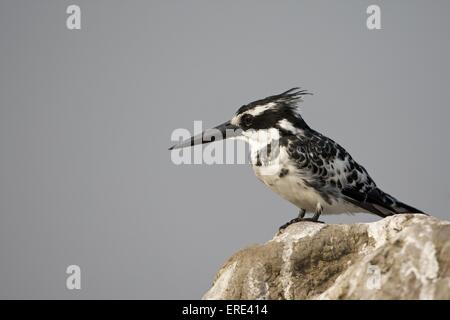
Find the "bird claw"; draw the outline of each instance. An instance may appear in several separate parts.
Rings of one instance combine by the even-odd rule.
[[[279,227],[279,232],[281,232],[285,229],[292,224],[299,222],[310,222],[321,223],[323,224],[325,222],[317,220],[313,218],[302,218],[298,217],[291,220],[283,225]]]

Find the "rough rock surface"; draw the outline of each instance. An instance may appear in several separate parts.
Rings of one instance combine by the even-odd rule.
[[[248,247],[234,254],[219,271],[213,285],[202,299],[450,299],[450,222],[443,221],[423,215],[404,214],[386,218],[376,222],[346,225],[332,225],[304,222],[293,224],[265,244]]]

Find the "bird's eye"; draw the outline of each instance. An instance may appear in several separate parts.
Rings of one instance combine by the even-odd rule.
[[[245,127],[250,127],[252,124],[253,120],[253,116],[249,114],[245,114],[245,116],[244,114],[241,120],[242,125]]]

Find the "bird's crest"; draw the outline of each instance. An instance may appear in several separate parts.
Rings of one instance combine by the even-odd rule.
[[[303,90],[299,87],[295,87],[284,92],[276,95],[269,96],[265,98],[258,100],[252,102],[248,104],[243,106],[238,110],[236,114],[238,115],[258,106],[263,106],[272,103],[277,107],[285,107],[290,109],[295,110],[298,102],[302,102],[302,96],[307,95],[311,95],[313,94],[304,89]]]

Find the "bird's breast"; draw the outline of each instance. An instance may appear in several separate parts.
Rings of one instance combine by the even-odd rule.
[[[270,168],[263,166],[252,166],[257,177],[274,192],[286,200],[292,203],[299,208],[302,208],[310,212],[314,212],[317,208],[317,204],[322,202],[320,195],[312,188],[304,183],[304,180],[299,176],[294,167],[287,165],[281,166],[277,170],[273,168]]]
[[[276,157],[265,159],[262,152],[252,152],[252,166],[256,176],[273,191],[283,198],[300,208],[306,209],[308,211],[313,212],[317,209],[317,204],[322,202],[320,195],[312,187],[305,184],[300,171],[296,168],[294,163],[290,160],[285,147],[281,146]]]

